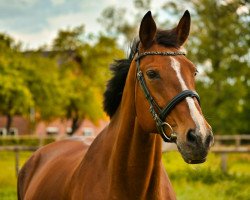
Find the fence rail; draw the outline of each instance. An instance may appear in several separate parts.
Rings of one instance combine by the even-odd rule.
[[[248,144],[250,144],[250,135],[244,134],[246,135],[216,135],[215,138],[215,146],[218,146],[223,144],[224,143],[233,142],[237,148],[238,147],[241,146],[243,141]]]
[[[250,153],[250,135],[216,135],[215,138],[214,146],[211,148],[211,152],[222,155],[221,156],[221,161],[220,166],[222,171],[225,172],[227,171],[228,161],[228,154],[235,153]],[[163,146],[163,152],[172,151],[176,151],[177,149],[176,145],[174,144],[170,144],[164,143]]]
[[[215,145],[211,148],[211,152],[222,155],[221,156],[221,168],[225,173],[227,170],[227,162],[228,154],[233,153],[250,153],[250,135],[218,135],[216,136],[215,137]],[[16,175],[18,174],[19,168],[19,152],[22,151],[35,151],[39,148],[44,145],[46,140],[55,141],[59,139],[54,136],[43,137],[33,136],[3,136],[5,137],[0,137],[0,141],[3,140],[34,140],[34,139],[39,141],[36,146],[18,145],[4,145],[0,146],[0,151],[11,151],[15,152],[15,163]],[[165,152],[172,151],[176,151],[177,149],[176,145],[171,143],[164,143],[163,146],[162,151]],[[243,139],[245,143],[243,145],[242,143]]]
[[[0,146],[0,151],[36,151],[39,147],[40,146]]]

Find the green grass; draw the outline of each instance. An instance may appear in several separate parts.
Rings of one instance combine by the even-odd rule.
[[[220,169],[220,155],[210,154],[206,163],[198,165],[189,165],[185,163],[178,152],[168,152],[163,155],[163,162],[167,170],[167,172],[173,185],[178,200],[250,200],[250,154],[232,154],[228,155],[228,173],[223,173]],[[16,187],[15,164],[15,156],[14,152],[0,152],[0,200],[16,200]],[[28,158],[31,154],[30,152],[22,152],[20,155],[20,164],[22,165]]]
[[[246,200],[250,200],[250,154],[232,154],[228,155],[228,171],[225,173],[222,172],[220,168],[220,155],[209,154],[207,161],[205,163],[197,165],[189,165],[185,163],[178,152],[171,152],[163,155],[163,161],[175,191],[177,195],[177,200]]]
[[[0,152],[0,200],[15,200],[17,199],[16,190],[16,183],[15,164],[15,153],[13,152],[7,152],[3,151],[5,152]],[[30,157],[31,153],[32,152],[21,152],[19,153],[20,157],[20,165],[23,165],[26,160]]]

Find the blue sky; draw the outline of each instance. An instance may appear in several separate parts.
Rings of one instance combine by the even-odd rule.
[[[133,6],[133,0],[123,0],[125,1],[117,0],[72,0],[0,0],[0,31],[9,34],[17,40],[22,42],[25,48],[35,48],[44,44],[49,44],[56,35],[58,30],[67,27],[74,27],[78,25],[84,24],[86,32],[94,32],[102,28],[96,19],[101,16],[101,13],[105,7],[112,5],[119,7],[125,7],[131,10]]]

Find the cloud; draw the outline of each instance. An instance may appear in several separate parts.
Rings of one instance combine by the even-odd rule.
[[[92,16],[95,14],[92,12],[81,12],[77,13],[72,13],[64,15],[55,16],[48,19],[48,23],[50,28],[59,29],[70,27],[76,27],[74,26],[84,25],[87,32],[94,32],[101,29],[99,28],[101,28],[96,21],[96,18]]]
[[[5,31],[17,40],[22,42],[24,44],[24,48],[38,48],[39,46],[46,45],[44,44],[50,45],[60,29],[65,29],[71,27],[75,27],[80,25],[84,25],[86,32],[90,32],[97,33],[101,28],[99,24],[96,21],[95,17],[93,17],[93,13],[89,12],[80,12],[76,13],[72,13],[49,17],[46,20],[46,26],[41,26],[41,28],[37,31],[21,31],[17,30]],[[0,25],[1,27],[1,22]]]
[[[42,21],[37,22],[37,25],[33,25],[25,28],[20,26],[20,30],[16,24],[15,29],[10,28],[3,31],[6,32],[16,39],[16,40],[20,41],[24,44],[24,48],[37,48],[45,44],[50,45],[54,38],[56,37],[58,30],[67,28],[71,27],[75,27],[80,25],[84,25],[86,32],[94,32],[92,33],[98,32],[101,28],[99,24],[97,23],[96,18],[98,17],[98,13],[94,18],[93,12],[89,11],[90,12],[83,12],[63,14],[55,16],[48,17],[48,18]],[[14,19],[10,19],[4,22],[11,24],[13,21],[14,26]],[[6,27],[6,23],[5,25],[0,22],[0,27]]]
[[[86,32],[96,33],[101,29],[101,25],[96,20],[101,14],[104,8],[111,5],[118,7],[125,7],[129,8],[126,17],[130,17],[132,12],[133,4],[132,0],[125,1],[115,0],[101,0],[97,1],[81,0],[14,0],[2,1],[0,0],[0,32],[7,32],[15,38],[22,41],[26,46],[34,48],[44,44],[49,44],[56,35],[58,29],[64,29],[68,27],[73,27],[84,24]]]
[[[56,30],[49,30],[45,29],[41,31],[36,33],[23,33],[14,31],[8,32],[9,31],[5,32],[10,35],[12,37],[17,41],[22,42],[24,48],[27,49],[35,49],[43,45],[49,45],[49,44],[52,40],[56,36],[57,32]]]

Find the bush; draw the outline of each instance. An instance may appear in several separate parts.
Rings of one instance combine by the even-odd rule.
[[[17,136],[13,136],[11,137],[0,137],[0,145],[3,146],[13,146],[17,145],[24,146],[40,146],[48,144],[55,141],[55,137],[50,137],[40,138],[32,136],[27,136],[21,137]]]

